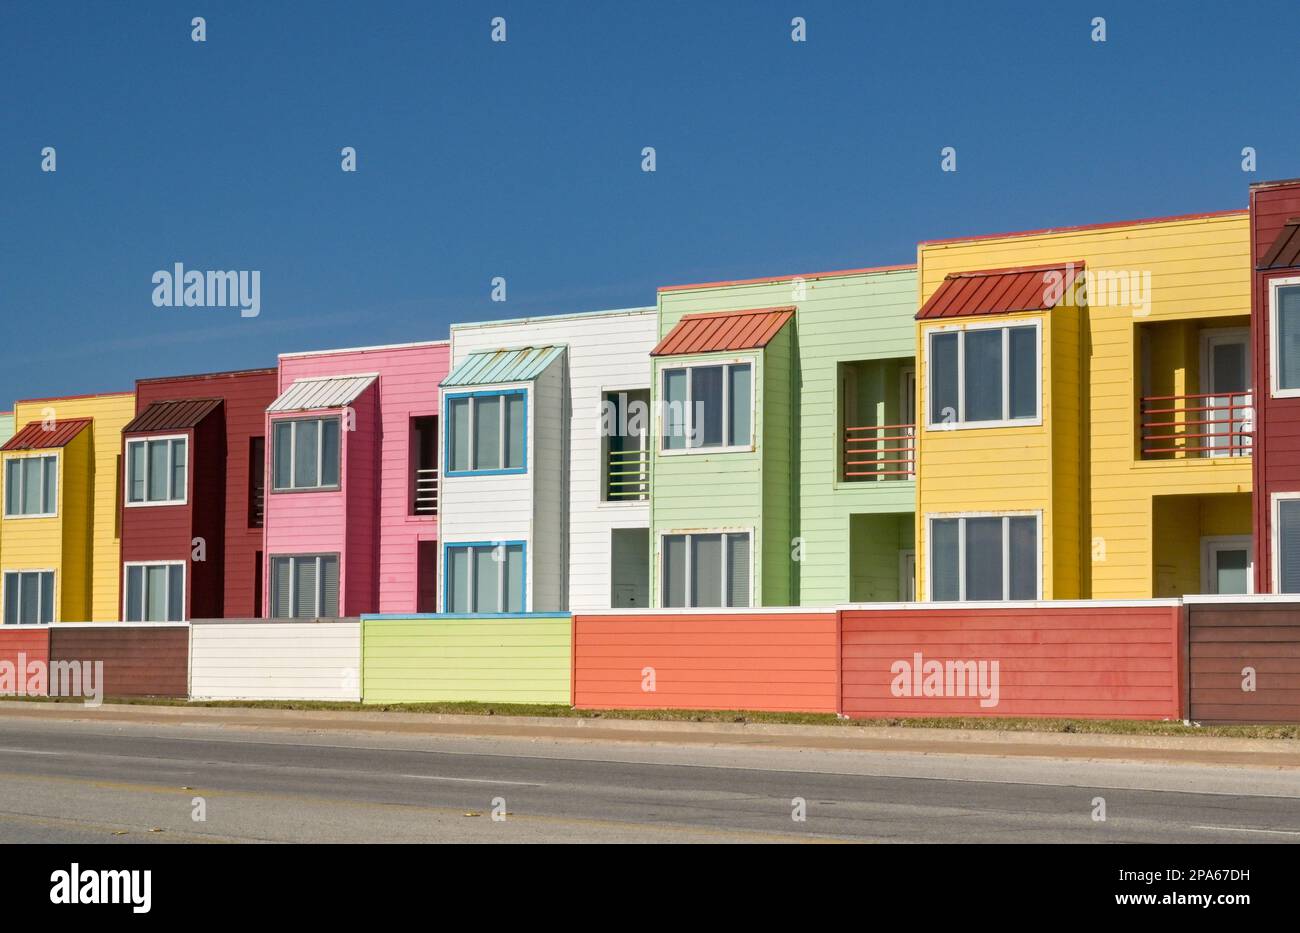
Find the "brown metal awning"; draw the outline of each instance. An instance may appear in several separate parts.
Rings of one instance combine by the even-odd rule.
[[[1290,268],[1300,265],[1300,218],[1290,218],[1284,225],[1267,252],[1258,262],[1257,269],[1264,270]]]
[[[150,433],[162,431],[187,430],[196,427],[209,415],[222,405],[223,400],[219,398],[213,399],[192,399],[158,402],[152,403],[123,428],[123,434]]]

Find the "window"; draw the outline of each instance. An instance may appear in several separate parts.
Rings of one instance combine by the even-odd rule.
[[[662,390],[663,408],[661,449],[665,451],[688,450],[749,449],[752,439],[752,367],[748,362],[667,369],[662,372]]]
[[[445,557],[445,609],[449,612],[470,613],[525,612],[525,545],[521,542],[480,543],[448,546]]]
[[[54,572],[50,570],[38,571],[16,571],[3,573],[3,624],[44,624],[53,622],[54,606]]]
[[[1273,593],[1300,593],[1300,494],[1280,494],[1273,497]]]
[[[153,438],[127,441],[127,505],[149,505],[182,504],[186,501],[187,457],[187,438],[183,437]]]
[[[181,562],[163,562],[147,564],[126,564],[125,569],[123,618],[129,622],[149,622],[182,621],[185,615],[185,564]]]
[[[286,420],[273,422],[273,491],[338,488],[339,483],[340,437],[340,418],[334,417]]]
[[[1039,417],[1039,325],[1035,324],[1006,327],[971,327],[963,330],[931,332],[928,339],[929,399],[929,423],[931,427],[996,424],[1023,420],[1036,421]]]
[[[411,482],[409,515],[437,515],[438,469],[437,438],[437,416],[425,416],[410,418],[410,466]]]
[[[248,528],[262,528],[264,521],[265,483],[266,466],[265,459],[265,437],[249,437],[249,483]]]
[[[1272,388],[1275,395],[1290,396],[1300,395],[1300,278],[1274,279],[1270,284],[1272,379]]]
[[[671,534],[663,536],[661,550],[662,572],[662,607],[670,608],[746,607],[750,605],[750,533]]]
[[[1039,549],[1037,516],[985,515],[930,519],[930,564],[929,583],[930,599],[938,601],[979,600],[1030,600],[1039,598]]]
[[[339,576],[337,555],[302,555],[298,556],[272,556],[270,561],[272,618],[334,618],[339,616]]]
[[[526,415],[527,391],[520,389],[449,396],[447,401],[448,417],[448,467],[451,475],[471,473],[521,473],[526,471]]]
[[[5,461],[5,515],[11,517],[47,517],[57,514],[57,493],[58,459],[57,455],[14,458]]]

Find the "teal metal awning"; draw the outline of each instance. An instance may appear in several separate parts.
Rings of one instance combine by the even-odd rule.
[[[441,383],[443,388],[490,385],[517,382],[532,381],[542,374],[566,349],[563,345],[528,347],[509,350],[496,350],[473,353],[457,365]]]

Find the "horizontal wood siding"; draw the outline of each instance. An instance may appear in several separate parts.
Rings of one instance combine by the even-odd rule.
[[[50,660],[53,665],[59,662],[103,662],[103,696],[108,697],[150,696],[185,697],[188,693],[188,626],[107,623],[101,626],[54,625],[50,633]]]
[[[13,664],[16,678],[20,678],[26,683],[25,668],[35,661],[45,666],[49,659],[50,629],[45,626],[2,626],[0,630],[0,663]],[[45,695],[46,691],[41,689],[40,695]],[[18,692],[17,682],[13,689]]]
[[[361,656],[360,623],[355,621],[325,622],[231,622],[225,623],[204,622],[194,625],[190,660],[192,698],[210,700],[290,700],[359,701]]]
[[[364,619],[363,624],[363,703],[459,702],[568,704],[570,700],[571,652],[571,621],[567,615],[533,617],[437,617]]]
[[[842,624],[843,712],[852,717],[1009,716],[1121,719],[1179,719],[1181,688],[1179,669],[1181,615],[1179,606],[1148,607],[976,608],[908,610],[844,610]],[[924,661],[998,661],[998,705],[982,707],[978,696],[894,696],[895,662],[914,664],[918,652]]]
[[[710,613],[705,610],[647,614],[578,614],[574,621],[575,706],[580,708],[715,709],[829,713],[837,711],[838,673],[836,612],[831,611],[799,613]],[[646,689],[651,672],[652,668],[654,690]]]
[[[1189,622],[1189,716],[1195,721],[1260,723],[1277,722],[1300,723],[1300,600],[1294,603],[1193,603],[1187,607]],[[1243,690],[1249,667],[1255,674],[1254,691]]]

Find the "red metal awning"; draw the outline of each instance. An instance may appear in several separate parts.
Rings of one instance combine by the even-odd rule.
[[[124,434],[164,431],[187,430],[195,427],[222,404],[222,398],[191,399],[157,402],[151,403],[122,429]]]
[[[43,421],[34,421],[27,424],[3,445],[0,450],[9,451],[35,450],[61,448],[71,442],[83,429],[92,424],[92,418],[57,420],[48,424]]]
[[[790,306],[750,310],[686,314],[651,352],[652,356],[676,355],[763,348],[768,344],[794,315],[795,307]]]
[[[1060,301],[1085,270],[1083,261],[1008,269],[976,271],[949,274],[916,315],[916,319],[928,319],[1049,310]]]
[[[1258,261],[1257,269],[1262,270],[1289,268],[1300,265],[1300,218],[1291,218],[1286,222],[1263,258]]]

